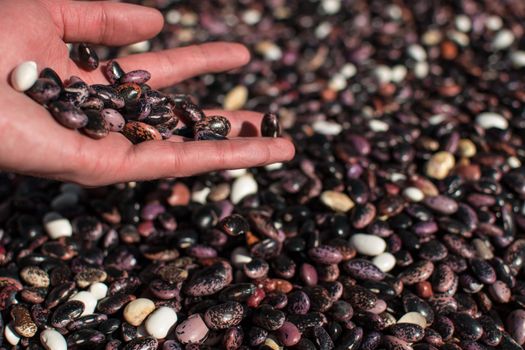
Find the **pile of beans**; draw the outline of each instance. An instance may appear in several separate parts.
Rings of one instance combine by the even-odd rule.
[[[128,53],[217,39],[242,41],[253,49],[254,58],[246,68],[227,74],[195,78],[164,93],[195,95],[202,107],[221,101],[226,109],[252,109],[279,113],[284,135],[294,141],[298,155],[292,162],[259,168],[215,172],[198,177],[123,184],[95,189],[4,174],[0,179],[0,287],[0,304],[5,347],[60,350],[70,348],[165,349],[430,350],[522,349],[525,339],[525,175],[523,146],[525,139],[525,49],[522,1],[488,2],[470,1],[454,2],[361,0],[200,2],[151,0],[143,2],[161,8],[168,24],[158,38],[118,50],[97,47],[97,54],[105,59]],[[266,115],[267,136],[279,135],[275,114]]]
[[[66,128],[79,129],[86,135],[94,139],[104,138],[111,132],[122,132],[134,145],[145,141],[167,139],[176,134],[198,140],[224,140],[231,129],[230,121],[222,116],[206,116],[200,107],[193,103],[188,95],[165,95],[146,84],[152,75],[146,70],[136,70],[125,73],[116,60],[112,60],[103,68],[110,85],[97,84],[89,85],[80,78],[72,75],[65,85],[53,68],[44,68],[37,77],[36,64],[30,61],[21,63],[12,73],[12,85],[24,92],[35,101],[45,106],[56,120]],[[79,45],[91,54],[82,56],[80,67],[98,68],[98,56],[85,45]],[[180,117],[185,125],[176,130]]]

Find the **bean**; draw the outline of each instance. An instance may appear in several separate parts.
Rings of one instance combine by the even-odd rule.
[[[147,82],[151,77],[151,75],[148,71],[142,70],[135,70],[126,73],[120,77],[119,81],[121,84],[128,83],[143,84]]]
[[[88,120],[87,124],[84,126],[83,131],[89,136],[94,139],[98,139],[106,137],[109,133],[110,127],[106,121],[106,120],[99,111],[95,110],[85,110]]]
[[[77,51],[78,59],[78,64],[84,69],[88,71],[94,70],[98,67],[99,63],[99,59],[97,54],[95,50],[88,45],[84,43],[80,43],[77,48],[78,52]]]
[[[43,105],[48,103],[58,98],[61,92],[61,88],[54,80],[47,78],[39,78],[32,87],[28,90],[26,92],[27,95],[37,102]]]
[[[49,110],[53,116],[59,123],[68,128],[73,129],[78,129],[83,127],[87,125],[88,121],[88,117],[84,112],[73,105],[69,103],[63,101],[57,100],[59,101],[54,101],[49,104]]]
[[[267,137],[277,137],[281,136],[281,129],[280,127],[278,115],[274,113],[265,113],[261,121],[261,132],[262,136]]]

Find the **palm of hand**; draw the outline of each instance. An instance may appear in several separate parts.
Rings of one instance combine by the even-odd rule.
[[[258,132],[246,135],[244,124],[259,125],[261,116],[252,112],[220,112],[232,121],[231,135],[237,138],[226,141],[181,142],[179,138],[133,145],[121,134],[113,133],[101,140],[93,140],[75,131],[69,130],[56,123],[45,109],[23,94],[15,91],[9,84],[9,72],[24,60],[36,60],[40,70],[47,66],[53,68],[63,79],[75,75],[90,83],[107,83],[99,69],[93,72],[82,71],[70,60],[65,42],[87,42],[114,45],[121,45],[144,40],[158,33],[162,27],[162,17],[157,11],[133,5],[104,2],[80,2],[44,0],[0,0],[3,15],[0,19],[0,28],[11,28],[0,33],[0,41],[5,48],[0,67],[0,132],[3,140],[0,146],[0,169],[76,182],[88,185],[100,185],[117,182],[179,176],[186,176],[213,170],[257,166],[290,159],[293,155],[293,146],[285,139],[249,138],[237,136],[257,136]],[[119,61],[125,70],[146,69],[152,73],[151,86],[161,88],[198,74],[228,70],[247,63],[249,56],[245,48],[237,44],[212,43],[202,45],[126,57]]]

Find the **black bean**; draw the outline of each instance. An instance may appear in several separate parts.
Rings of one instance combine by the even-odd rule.
[[[61,88],[54,80],[47,78],[39,78],[32,87],[28,90],[26,92],[27,95],[37,102],[41,104],[46,104],[58,98],[61,92]]]
[[[281,134],[281,130],[278,117],[277,114],[273,113],[265,113],[261,121],[261,132],[262,136],[267,137],[279,137]]]
[[[49,105],[49,109],[54,118],[61,124],[66,127],[72,129],[78,129],[86,126],[88,122],[88,118],[86,114],[81,110],[76,107],[72,104],[62,101],[58,100],[50,103]]]
[[[97,54],[95,50],[87,44],[81,42],[78,46],[78,53],[77,51],[78,59],[78,63],[80,67],[88,71],[94,70],[98,67],[99,63],[99,59]]]
[[[80,317],[84,310],[84,303],[77,300],[73,300],[60,305],[56,308],[51,317],[50,321],[53,326],[59,328],[64,328],[70,323],[74,320]]]
[[[282,311],[275,309],[268,305],[263,305],[259,310],[253,317],[253,321],[256,325],[269,331],[276,330],[281,327],[285,320],[285,315]]]
[[[116,84],[125,73],[118,62],[114,60],[110,60],[107,64],[105,68],[105,73],[106,77],[111,84]]]

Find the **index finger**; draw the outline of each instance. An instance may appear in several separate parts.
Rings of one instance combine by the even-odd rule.
[[[152,87],[158,89],[170,86],[184,80],[201,74],[221,72],[233,69],[241,66],[247,63],[250,59],[250,55],[247,49],[242,45],[234,43],[220,42],[214,42],[210,43],[202,44],[154,52],[151,52],[131,55],[126,57],[118,58],[117,61],[125,71],[129,71],[139,69],[143,69],[149,71],[152,77],[148,84]],[[98,82],[107,80],[100,69],[89,73],[90,80]]]

